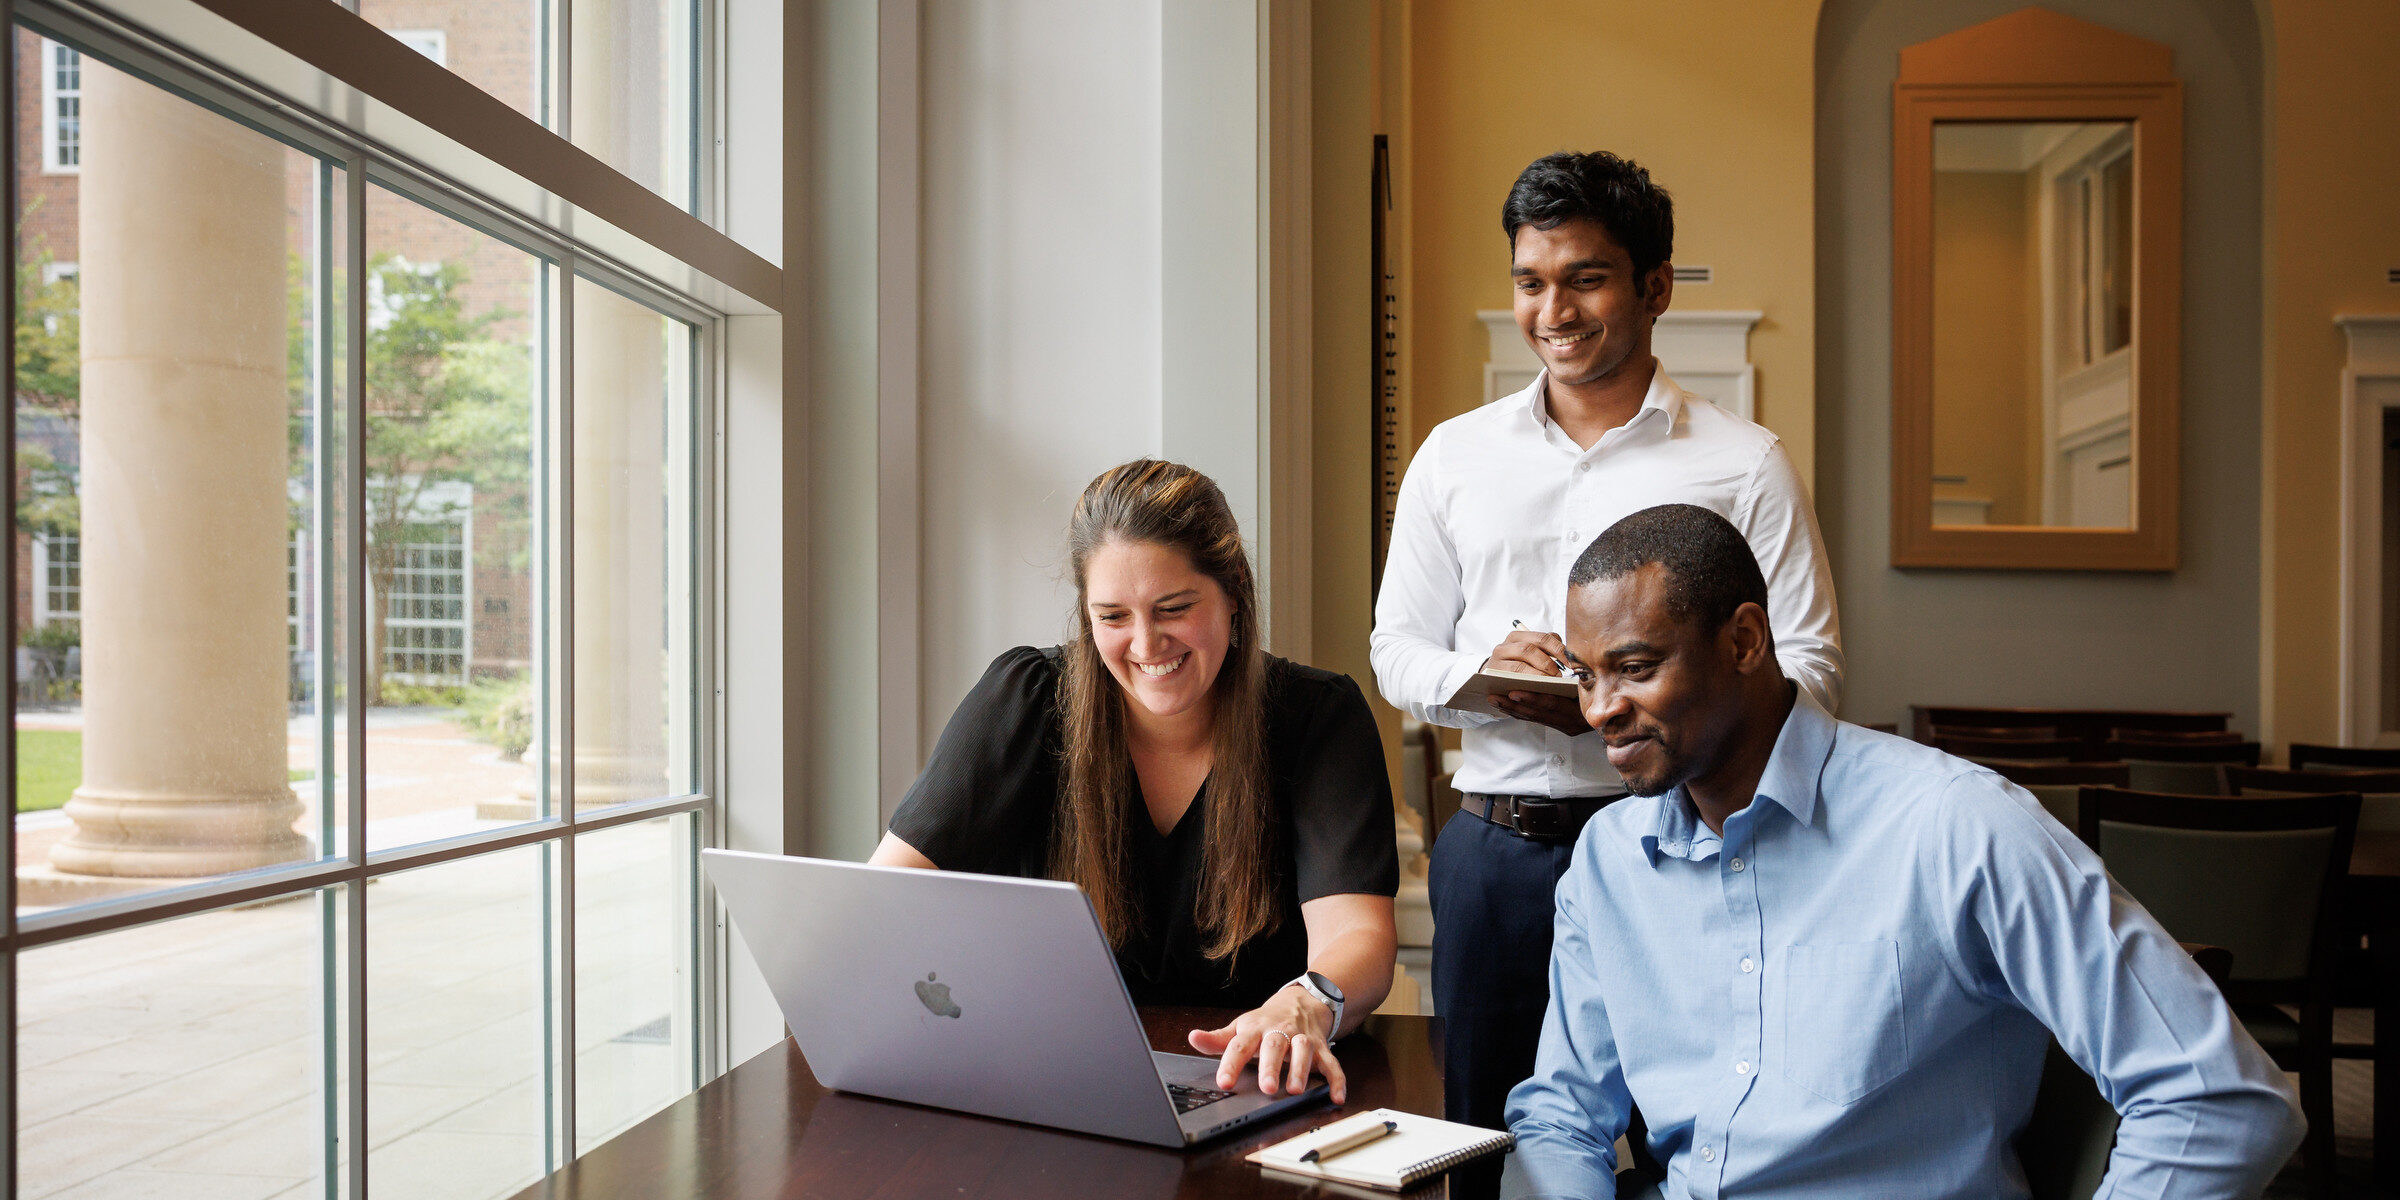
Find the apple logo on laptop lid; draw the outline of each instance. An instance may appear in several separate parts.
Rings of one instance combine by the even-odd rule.
[[[928,1011],[939,1017],[960,1018],[964,1012],[951,998],[949,985],[936,982],[936,973],[929,972],[926,980],[914,982],[914,989],[918,999]]]

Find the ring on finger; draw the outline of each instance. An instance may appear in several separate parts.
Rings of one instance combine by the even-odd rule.
[[[1281,1036],[1287,1039],[1287,1041],[1291,1040],[1292,1035],[1282,1030],[1271,1029],[1264,1032],[1264,1036]]]

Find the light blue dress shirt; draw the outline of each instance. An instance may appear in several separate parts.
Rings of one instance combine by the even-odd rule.
[[[2011,1141],[2027,1122],[2050,1035],[2092,1076],[2123,1119],[2100,1198],[2254,1196],[2296,1147],[2303,1127],[2292,1088],[2185,952],[2030,795],[1984,769],[1907,740],[1837,722],[1801,692],[1778,738],[1753,803],[1727,820],[1721,839],[1698,820],[1683,790],[1616,803],[1588,823],[1558,889],[1550,1000],[1535,1074],[1511,1093],[1512,1188],[1543,1196],[1614,1197],[1615,1141],[1638,1103],[1656,1156],[1669,1167],[1665,1197],[1986,1198],[2028,1194]]]

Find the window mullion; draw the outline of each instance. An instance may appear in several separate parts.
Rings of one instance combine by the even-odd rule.
[[[8,828],[0,834],[0,848],[11,867],[3,886],[7,908],[4,953],[0,953],[0,1068],[7,1072],[0,1090],[0,1122],[0,1191],[12,1195],[16,1192],[19,1109],[17,993],[17,902],[15,816],[18,799],[14,702],[17,681],[13,655],[0,656],[0,685],[11,699],[9,713],[10,735],[0,753],[6,777],[0,791],[7,799]],[[0,199],[14,228],[19,210],[18,159],[18,121],[9,120],[0,136],[9,168],[0,184]],[[7,32],[6,60],[12,85],[19,75],[13,0],[0,0],[0,29]],[[18,289],[10,285],[0,297],[0,313],[5,315],[8,330],[16,329]],[[0,468],[12,482],[17,476],[14,433],[0,449]],[[8,629],[17,627],[13,587],[0,602]],[[0,554],[11,579],[15,577],[15,538],[10,537]],[[13,278],[21,238],[12,238],[9,259]],[[8,392],[15,393],[14,354],[12,350]]]
[[[569,830],[557,843],[561,867],[558,961],[562,1000],[558,1006],[561,1049],[557,1057],[559,1094],[554,1109],[560,1117],[559,1161],[570,1161],[576,1156],[576,832],[575,509],[575,258],[571,253],[558,260],[556,292],[559,316],[555,341],[558,440],[555,448],[558,489],[554,526],[559,549],[557,574],[558,602],[556,725],[559,734],[558,815]]]
[[[367,309],[366,156],[356,153],[347,161],[344,248],[347,270],[344,299],[346,355],[345,460],[347,500],[346,553],[343,561],[347,642],[345,724],[347,777],[344,795],[349,831],[347,853],[352,866],[364,870],[367,849],[366,722],[368,663],[366,515],[367,392],[366,383]],[[351,887],[346,906],[348,1077],[346,1081],[349,1198],[363,1200],[368,1196],[367,890],[363,882]]]

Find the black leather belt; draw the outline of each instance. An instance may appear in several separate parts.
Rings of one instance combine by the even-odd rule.
[[[1461,810],[1502,828],[1513,835],[1531,840],[1569,842],[1575,839],[1586,822],[1603,807],[1625,797],[1617,796],[1555,799],[1544,797],[1474,793],[1462,793]]]

